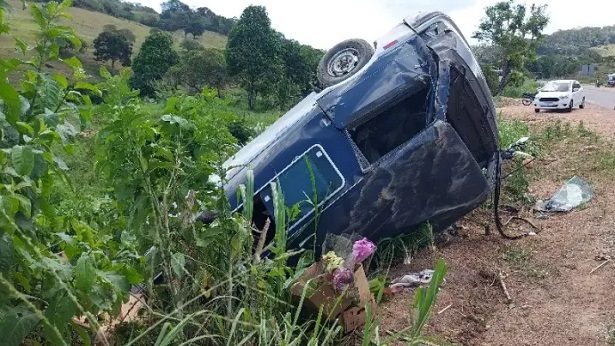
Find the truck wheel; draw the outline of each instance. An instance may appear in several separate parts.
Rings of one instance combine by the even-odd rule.
[[[539,108],[535,108],[535,113],[539,113],[540,111],[540,109]]]
[[[360,39],[351,39],[342,42],[329,49],[320,61],[317,70],[317,77],[320,85],[323,89],[336,84],[346,79],[355,74],[364,67],[374,54],[374,50],[370,44],[364,40]]]

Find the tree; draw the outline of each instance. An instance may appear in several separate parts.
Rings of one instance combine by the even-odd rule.
[[[324,53],[307,45],[303,45],[294,40],[289,40],[281,36],[281,57],[283,64],[283,78],[278,84],[278,102],[281,107],[284,108],[298,97],[304,96],[311,92],[316,82],[316,71],[318,63]]]
[[[532,4],[529,8],[522,4],[516,4],[514,0],[506,0],[486,8],[486,13],[473,37],[484,43],[495,46],[498,53],[497,62],[500,72],[501,79],[494,95],[499,94],[511,82],[517,83],[522,81],[525,64],[535,58],[537,48],[543,37],[543,32],[549,20],[545,12],[546,6],[539,6]]]
[[[193,39],[185,39],[180,43],[180,47],[184,50],[186,51],[197,50],[203,50],[204,46],[197,41]]]
[[[159,31],[153,31],[146,38],[133,62],[133,76],[131,80],[131,84],[135,89],[139,89],[142,96],[153,96],[155,91],[154,85],[156,81],[161,79],[170,67],[176,64],[179,58],[177,53],[173,48],[173,40],[169,34]]]
[[[115,62],[120,61],[123,66],[130,66],[130,57],[132,53],[132,43],[128,41],[125,35],[115,29],[114,31],[102,31],[94,41],[94,55],[96,61],[106,61],[111,60],[111,66],[114,70]]]
[[[182,85],[194,91],[200,91],[203,87],[208,86],[216,89],[219,97],[222,97],[222,90],[228,82],[228,76],[225,59],[223,52],[216,49],[198,49],[194,50],[186,50],[181,56],[180,63],[170,68],[164,78],[171,86],[175,87]]]
[[[186,36],[189,32],[189,34],[192,34],[194,40],[197,36],[201,36],[204,32],[206,28],[201,19],[195,18],[184,28],[184,32]]]
[[[184,29],[191,20],[193,16],[193,12],[189,6],[178,0],[171,0],[162,3],[161,6],[162,11],[160,15],[160,27],[165,30],[172,31]]]
[[[267,95],[275,90],[276,82],[280,80],[282,72],[279,56],[280,44],[278,37],[273,30],[265,8],[261,6],[248,6],[243,12],[239,20],[230,33],[227,44],[226,57],[230,75],[236,77],[247,92],[249,109],[253,108],[256,97],[260,95]]]

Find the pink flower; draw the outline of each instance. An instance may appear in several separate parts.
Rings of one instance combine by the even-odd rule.
[[[334,288],[337,292],[341,292],[345,290],[354,280],[353,274],[351,270],[347,268],[344,267],[336,269],[333,273],[333,277],[332,282]]]
[[[358,264],[363,262],[363,261],[374,253],[376,249],[376,247],[371,241],[366,238],[358,240],[353,244],[353,249],[352,251],[354,263]]]

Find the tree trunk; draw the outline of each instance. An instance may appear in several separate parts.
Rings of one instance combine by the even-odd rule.
[[[497,90],[494,96],[496,96],[500,94],[508,84],[510,80],[511,71],[510,70],[510,63],[511,62],[507,61],[503,65],[501,71],[501,79],[499,82]]]
[[[248,91],[248,106],[250,110],[253,110],[254,96],[254,92],[252,91]]]
[[[115,59],[112,59],[112,67],[111,65],[113,71],[114,70],[115,70],[114,66],[115,62]]]
[[[217,92],[218,98],[222,98],[222,94],[221,87],[217,87],[216,90],[217,88]]]

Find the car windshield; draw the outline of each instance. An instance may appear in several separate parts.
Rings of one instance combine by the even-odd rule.
[[[570,83],[568,82],[548,82],[541,90],[541,91],[550,92],[565,92],[570,90]]]

